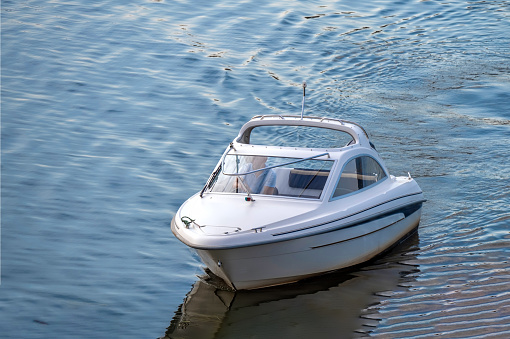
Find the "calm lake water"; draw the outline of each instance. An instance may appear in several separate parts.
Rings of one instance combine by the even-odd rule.
[[[341,338],[510,337],[510,1],[265,1],[198,1],[174,0],[84,1],[1,0],[1,251],[0,330],[2,338]],[[198,281],[202,264],[170,232],[170,220],[182,202],[202,187],[222,152],[244,122],[256,114],[300,114],[302,80],[308,82],[306,114],[353,120],[365,126],[393,175],[414,175],[427,199],[418,233],[384,256],[352,271],[336,273],[298,284],[248,293],[221,293]]]

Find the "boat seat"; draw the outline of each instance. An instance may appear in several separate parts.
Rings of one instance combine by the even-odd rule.
[[[329,174],[329,170],[318,170],[300,169],[296,168],[291,170],[289,176],[289,186],[295,188],[308,189],[321,190],[323,189]]]
[[[280,196],[302,197],[311,198],[319,198],[321,194],[329,173],[329,171],[320,171],[317,175],[317,171],[302,169],[280,168],[275,168],[276,180],[276,187]]]

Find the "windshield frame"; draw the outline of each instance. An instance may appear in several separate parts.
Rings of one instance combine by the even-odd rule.
[[[326,152],[303,158],[299,158],[288,156],[281,156],[238,153],[231,153],[229,149],[223,156],[201,192],[200,196],[202,197],[203,193],[226,194],[245,194],[252,199],[252,194],[290,198],[294,198],[318,200],[322,200],[325,196],[332,174],[335,168],[336,160]],[[242,166],[246,165],[248,157],[256,157],[278,159],[286,159],[291,160],[278,164],[254,169],[250,168],[241,172],[228,173],[227,169],[229,165],[226,161],[227,156],[236,156],[235,165],[239,170],[239,162],[238,157],[245,157]],[[270,171],[276,172],[274,180],[278,180],[278,187],[274,184],[277,193],[270,194],[264,193],[258,189],[251,190],[245,179],[249,176],[253,176],[260,172],[266,173]],[[289,167],[289,165],[306,161],[320,163],[322,166],[302,167]],[[234,178],[241,183],[234,192],[229,185],[233,182]],[[218,181],[223,176],[220,186],[216,186]],[[321,157],[328,157],[324,159],[316,159]],[[215,186],[220,188],[215,191]],[[231,167],[235,163],[230,163]]]

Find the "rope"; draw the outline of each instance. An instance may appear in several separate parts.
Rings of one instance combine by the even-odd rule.
[[[191,218],[187,216],[183,216],[182,218],[181,216],[181,221],[185,224],[186,228],[189,228],[190,224],[194,224],[200,228],[206,227],[205,225],[200,225],[195,222],[195,219],[191,219]],[[228,228],[235,229],[235,233],[236,232],[243,230],[239,227],[231,226],[214,226],[210,225],[207,227],[223,228]]]

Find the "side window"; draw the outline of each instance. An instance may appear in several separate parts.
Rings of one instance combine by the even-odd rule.
[[[332,198],[337,197],[357,191],[369,186],[386,177],[386,175],[382,168],[376,160],[368,156],[360,156],[349,161],[344,168]]]

